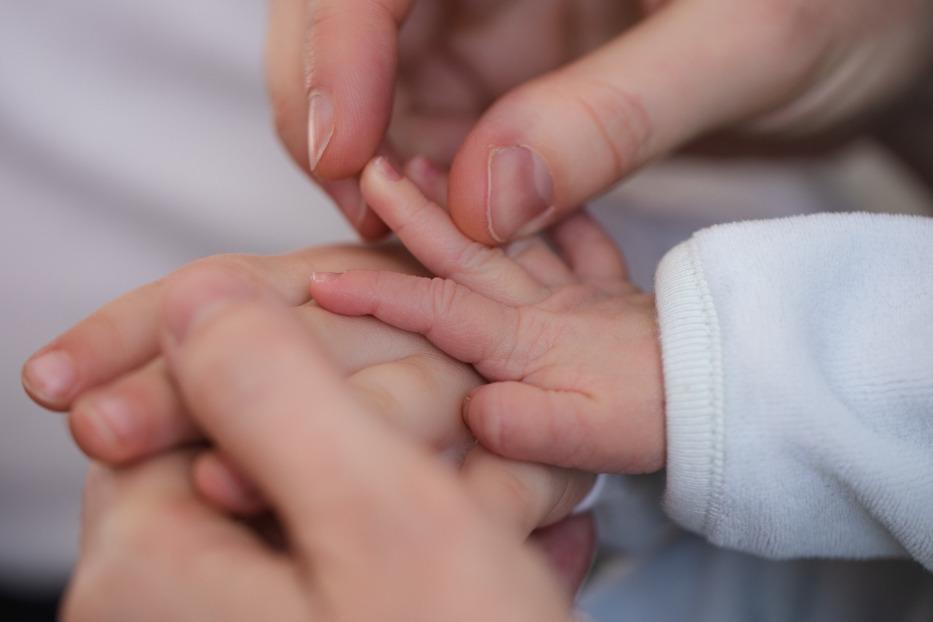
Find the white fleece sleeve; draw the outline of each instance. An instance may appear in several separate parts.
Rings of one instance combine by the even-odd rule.
[[[666,390],[668,450],[666,510],[678,523],[720,545],[770,557],[854,557],[911,556],[933,571],[933,218],[857,214],[824,214],[786,219],[732,224],[705,229],[671,251],[659,266],[656,285]]]

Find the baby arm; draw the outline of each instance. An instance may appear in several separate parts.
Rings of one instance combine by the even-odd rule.
[[[730,225],[703,231],[668,255],[657,274],[660,344],[654,325],[654,301],[626,282],[623,267],[608,239],[584,216],[568,220],[552,232],[566,264],[540,242],[531,242],[514,257],[469,242],[452,226],[447,215],[379,159],[365,171],[363,183],[368,201],[413,253],[442,279],[363,271],[315,275],[311,293],[325,308],[351,315],[371,314],[399,327],[424,334],[444,351],[471,364],[492,383],[475,389],[465,405],[465,419],[481,441],[503,455],[594,470],[636,473],[667,466],[666,508],[678,522],[719,544],[772,557],[818,556],[852,558],[908,555],[933,569],[933,355],[933,278],[933,219],[840,214]],[[664,387],[662,391],[659,350],[664,350]]]

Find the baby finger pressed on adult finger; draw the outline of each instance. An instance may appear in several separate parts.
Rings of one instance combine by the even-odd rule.
[[[464,407],[466,421],[480,441],[490,449],[505,456],[596,471],[645,472],[660,469],[664,462],[663,386],[653,297],[641,292],[627,280],[622,258],[611,242],[587,216],[577,216],[556,228],[554,236],[576,278],[571,284],[547,286],[502,251],[471,242],[456,229],[445,212],[422,196],[416,186],[393,171],[387,161],[378,158],[364,171],[363,184],[369,203],[424,265],[444,278],[414,277],[391,272],[353,271],[340,274],[314,274],[310,288],[316,301],[328,310],[351,315],[372,315],[392,325],[424,335],[448,354],[471,364],[492,383],[474,390]]]

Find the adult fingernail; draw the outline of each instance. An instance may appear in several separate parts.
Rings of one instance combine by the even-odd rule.
[[[56,350],[45,353],[27,362],[23,371],[23,383],[29,393],[43,401],[51,403],[59,403],[69,395],[77,379],[77,374],[73,359],[67,352]]]
[[[328,94],[320,90],[313,90],[309,97],[308,145],[309,153],[309,166],[311,171],[315,170],[321,159],[333,136],[335,127],[333,102]]]
[[[513,146],[494,149],[490,154],[488,164],[487,214],[489,233],[497,242],[505,242],[517,236],[532,232],[553,212],[553,182],[546,163],[541,156],[525,146]]]

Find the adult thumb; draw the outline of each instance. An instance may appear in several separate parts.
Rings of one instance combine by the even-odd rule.
[[[744,119],[780,103],[817,54],[805,46],[816,44],[797,27],[800,19],[795,12],[774,10],[781,2],[751,3],[728,0],[687,0],[671,3],[632,29],[582,59],[514,89],[493,105],[473,130],[456,156],[451,172],[449,206],[455,222],[470,237],[492,245],[536,232],[605,190],[643,165],[718,126]]]

